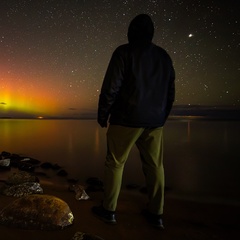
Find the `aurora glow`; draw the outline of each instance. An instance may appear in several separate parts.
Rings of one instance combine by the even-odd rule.
[[[224,1],[210,0],[158,0],[130,0],[126,1],[94,0],[11,0],[0,0],[0,117],[74,117],[95,116],[96,112],[99,93],[108,62],[114,49],[119,45],[127,42],[126,34],[128,25],[132,18],[143,12],[151,15],[156,29],[153,41],[167,50],[172,57],[176,71],[176,100],[175,105],[222,106],[240,107],[240,67],[239,63],[240,47],[240,15],[240,2],[235,0]]]

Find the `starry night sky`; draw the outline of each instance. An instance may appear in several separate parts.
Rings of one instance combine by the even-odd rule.
[[[175,105],[188,105],[227,106],[240,108],[240,0],[140,0],[0,0],[0,117],[10,116],[77,117],[91,116],[96,113],[99,93],[104,75],[113,50],[119,45],[127,42],[127,30],[129,23],[137,14],[146,13],[151,16],[155,24],[155,33],[153,42],[165,48],[172,58],[176,72],[176,98]]]

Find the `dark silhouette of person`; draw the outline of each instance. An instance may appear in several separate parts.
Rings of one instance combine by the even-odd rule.
[[[102,86],[98,106],[98,122],[101,127],[107,127],[110,122],[107,132],[107,152],[104,171],[104,197],[101,205],[92,207],[93,213],[107,223],[116,223],[116,218],[115,213],[117,206],[117,202],[120,192],[121,187],[123,170],[130,151],[135,144],[139,150],[141,159],[143,172],[145,177],[149,201],[147,207],[142,213],[149,223],[158,228],[163,228],[162,218],[164,202],[164,179],[163,156],[163,127],[172,107],[175,96],[175,73],[171,58],[165,50],[159,46],[155,45],[152,41],[154,33],[154,25],[150,16],[145,14],[140,14],[133,19],[130,24],[128,30],[128,37],[129,43],[120,46],[114,51],[107,69]]]

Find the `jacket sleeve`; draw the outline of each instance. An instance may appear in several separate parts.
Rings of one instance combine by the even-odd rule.
[[[169,115],[173,105],[173,103],[175,99],[175,71],[172,64],[172,60],[171,62],[171,65],[170,76],[168,89],[167,98],[166,115],[165,119],[166,118],[167,119]]]
[[[116,49],[112,56],[107,69],[103,82],[99,98],[98,107],[98,122],[101,126],[105,126],[106,128],[107,123],[111,110],[111,108],[115,101],[122,84],[123,80],[124,70],[124,63],[123,59]]]

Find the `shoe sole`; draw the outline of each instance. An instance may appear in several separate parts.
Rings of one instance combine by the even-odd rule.
[[[92,209],[92,212],[95,217],[108,224],[115,225],[117,223],[116,220],[109,220],[101,216],[96,212]]]
[[[142,214],[145,219],[148,223],[150,225],[155,228],[160,230],[164,230],[164,226],[161,224],[156,224],[158,223],[155,224],[150,218],[150,216],[148,212],[146,211],[142,211]]]
[[[94,216],[99,219],[105,223],[112,225],[116,225],[118,223],[116,221],[112,221],[108,220],[105,218],[101,217],[94,213]]]

